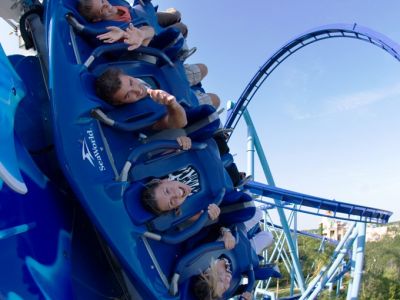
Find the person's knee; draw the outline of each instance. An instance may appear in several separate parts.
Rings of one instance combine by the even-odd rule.
[[[274,238],[272,233],[268,231],[262,231],[259,233],[263,241],[264,247],[265,248],[267,248],[271,246],[274,242]]]
[[[268,231],[260,231],[250,240],[257,254],[261,254],[261,252],[265,249],[269,247],[274,244],[274,239],[272,233]]]
[[[184,23],[180,22],[178,23],[176,23],[172,25],[174,27],[178,29],[182,34],[184,38],[187,38],[188,33],[188,29],[186,25]]]
[[[217,95],[212,93],[208,93],[209,97],[210,96],[212,104],[216,109],[220,106],[220,99]]]
[[[207,77],[208,72],[208,69],[206,65],[202,63],[198,63],[197,65],[200,71],[201,77],[201,81],[206,75]]]
[[[175,8],[168,8],[166,11],[166,12],[171,14],[175,16],[177,22],[179,22],[181,19],[181,15],[180,11],[179,11]]]

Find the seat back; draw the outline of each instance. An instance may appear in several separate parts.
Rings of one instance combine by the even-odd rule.
[[[170,129],[161,131],[151,135],[147,137],[147,141],[152,141],[162,139],[167,139],[174,140],[180,136],[186,136],[190,137],[193,141],[200,142],[207,139],[212,138],[214,133],[220,126],[220,121],[219,116],[214,107],[210,105],[202,105],[192,108],[186,109],[186,114],[188,123],[186,127],[181,129]]]
[[[146,224],[151,231],[156,232],[170,232],[176,230],[177,227],[189,218],[208,206],[221,192],[224,187],[225,183],[223,175],[223,168],[215,144],[213,140],[208,140],[206,149],[182,151],[166,154],[144,162],[141,162],[134,166],[130,174],[131,185],[124,194],[124,198],[125,204],[133,222],[137,225],[141,225]],[[188,167],[192,167],[197,173],[199,177],[200,186],[200,190],[187,198],[180,208],[181,213],[177,216],[175,212],[170,212],[157,216],[145,210],[140,202],[141,194],[145,188],[143,184],[154,178],[162,178],[178,170]]]
[[[148,97],[133,103],[117,106],[113,106],[97,97],[94,91],[94,85],[95,77],[89,72],[82,73],[83,86],[85,90],[84,92],[88,97],[97,106],[92,111],[92,116],[94,117],[103,123],[117,129],[127,131],[138,131],[149,127],[166,115],[166,107],[157,103]]]
[[[194,95],[189,87],[183,70],[173,68],[165,67],[160,68],[150,63],[141,61],[119,61],[100,64],[91,72],[96,76],[100,76],[107,68],[114,67],[121,69],[124,73],[147,82],[152,88],[165,90],[175,95],[178,101],[185,107],[188,120],[188,124],[185,130],[186,134],[194,140],[205,139],[210,137],[220,125],[219,115],[211,105],[204,105],[198,106],[198,103],[194,103],[191,97]],[[91,98],[98,102],[101,106],[107,108],[100,111],[106,116],[102,117],[97,112],[95,116],[103,122],[116,128],[129,131],[129,130],[136,131],[138,127],[130,125],[131,121],[140,118],[148,120],[154,119],[154,122],[162,117],[166,113],[165,106],[157,104],[149,98],[144,99],[132,104],[115,107],[105,103],[97,98],[92,92]],[[87,72],[86,78],[82,79],[87,81],[87,87],[94,86],[94,76]],[[168,139],[173,139],[182,135],[182,131],[176,130],[176,135],[168,134]],[[164,132],[160,136],[156,135],[149,140],[164,138]],[[139,110],[145,114],[136,116]],[[186,98],[189,93],[189,102]],[[133,115],[133,111],[137,111]]]
[[[233,296],[240,283],[243,274],[249,277],[249,284],[246,290],[251,291],[254,284],[254,276],[253,267],[258,265],[258,258],[249,241],[243,224],[239,224],[235,233],[236,241],[236,246],[231,250],[225,250],[223,242],[214,242],[202,245],[183,256],[177,264],[171,282],[170,293],[174,295],[178,292],[177,288],[179,285],[179,290],[183,290],[188,291],[192,290],[191,285],[194,277],[205,271],[210,265],[211,259],[216,259],[223,255],[231,262],[232,277],[229,289],[224,294],[224,300]],[[189,294],[189,299],[194,296]]]
[[[253,217],[256,211],[255,204],[251,196],[245,193],[240,191],[233,190],[226,193],[223,201],[220,206],[221,212],[219,218],[219,222],[222,224],[232,224],[241,223],[247,221]]]
[[[140,78],[150,84],[153,89],[162,89],[175,96],[178,102],[185,108],[195,107],[199,105],[198,99],[197,98],[190,86],[186,76],[185,70],[181,62],[176,62],[173,67],[167,65],[159,66],[151,62],[140,60],[140,57],[132,56],[130,54],[122,57],[118,60],[104,62],[104,61],[94,67],[92,73],[97,77],[110,67],[114,67],[122,69],[126,74],[135,77]]]
[[[69,19],[70,24],[72,25],[77,33],[85,35],[88,38],[93,38],[94,45],[99,44],[98,40],[96,36],[103,33],[107,31],[106,27],[111,26],[116,26],[124,29],[128,27],[129,23],[119,21],[107,20],[102,21],[98,22],[90,22],[80,15],[77,9],[78,1],[74,0],[64,0],[64,6],[70,10],[70,15],[75,21]],[[123,6],[128,8],[132,18],[131,22],[135,27],[139,27],[145,25],[149,25],[153,26],[154,22],[154,18],[156,18],[154,8],[151,3],[146,3],[144,7],[140,4],[132,6],[126,1],[122,0],[109,0],[110,4],[119,6]],[[80,25],[74,26],[71,22],[76,22]],[[159,29],[159,26],[156,28]]]
[[[179,30],[172,28],[163,28],[158,24],[156,10],[150,1],[148,2],[131,6],[129,3],[123,0],[112,0],[109,2],[113,5],[123,6],[128,8],[132,19],[131,23],[136,27],[140,27],[145,25],[149,25],[154,28],[155,34],[149,46],[157,49],[164,50],[166,55],[168,55],[172,60],[176,60],[180,51],[184,47],[185,41]],[[82,37],[93,47],[97,47],[105,44],[96,37],[108,31],[106,28],[109,26],[115,26],[125,30],[130,24],[126,22],[108,20],[97,22],[90,22],[84,19],[77,11],[77,1],[74,0],[70,1],[66,0],[66,6],[69,11],[66,15],[67,20],[74,30],[75,33]],[[121,53],[112,53],[114,57],[118,57]]]

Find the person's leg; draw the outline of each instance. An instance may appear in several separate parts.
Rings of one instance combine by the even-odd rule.
[[[201,82],[203,78],[207,75],[208,71],[206,65],[199,63],[197,64],[184,64],[184,67],[187,78],[191,87]]]
[[[216,94],[212,93],[207,93],[211,99],[212,105],[216,108],[218,108],[220,105],[220,99]]]
[[[180,23],[181,17],[181,16],[180,12],[174,9],[169,9],[165,12],[157,12],[157,18],[158,24],[162,27],[166,28],[169,27],[174,27],[178,29],[182,34],[186,39],[188,33],[188,29],[186,25],[181,22]]]
[[[264,249],[269,247],[270,246],[274,243],[274,239],[272,233],[268,231],[259,231],[250,241],[252,245],[252,246],[257,254],[261,254]]]
[[[249,220],[245,222],[244,223],[245,227],[247,232],[251,230],[254,226],[259,224],[259,223],[263,218],[263,214],[261,210],[257,206],[254,216]]]
[[[175,10],[173,11],[171,10],[167,12],[156,12],[158,24],[162,27],[167,27],[176,23],[180,22],[181,18],[181,15],[179,11]]]
[[[219,97],[217,95],[210,93],[204,93],[198,90],[196,90],[195,93],[200,105],[205,104],[211,105],[215,107],[216,109],[219,107],[220,103]]]
[[[253,176],[251,175],[247,175],[247,177],[245,172],[239,172],[240,180],[235,186],[235,187],[240,189],[241,188],[250,181],[253,180]]]
[[[182,34],[185,39],[187,38],[188,34],[188,30],[187,25],[183,24],[185,23],[179,22],[177,23],[175,23],[166,27],[170,28],[168,27],[173,27],[179,30]]]
[[[225,169],[228,173],[234,187],[235,187],[240,183],[241,179],[241,177],[240,172],[239,172],[235,163],[231,163],[230,165],[226,166],[225,165]]]
[[[217,144],[219,152],[221,157],[226,154],[229,153],[230,149],[226,141],[226,138],[224,132],[221,131],[217,131],[213,136],[213,138]]]

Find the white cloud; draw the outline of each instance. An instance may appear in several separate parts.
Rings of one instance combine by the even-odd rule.
[[[394,84],[393,86],[389,86],[384,88],[375,90],[365,91],[343,96],[337,96],[326,101],[330,104],[326,113],[332,113],[351,110],[366,106],[376,102],[383,101],[391,97],[400,96],[400,84]]]
[[[293,102],[287,104],[285,108],[288,115],[289,115],[294,119],[300,120],[325,117],[336,113],[359,109],[360,108],[369,106],[369,105],[395,97],[400,97],[400,83],[396,83],[396,84],[379,89],[363,91],[346,95],[340,95],[319,100],[320,105],[316,105],[314,111],[303,111],[301,107]]]

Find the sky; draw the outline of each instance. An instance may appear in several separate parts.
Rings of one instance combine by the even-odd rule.
[[[391,221],[400,220],[400,132],[400,62],[376,46],[358,40],[348,39],[328,39],[305,47],[290,57],[276,69],[264,83],[248,107],[259,136],[277,186],[312,195],[389,210],[394,212]],[[188,63],[206,63],[210,74],[202,81],[205,90],[218,94],[224,108],[228,100],[236,101],[253,76],[269,57],[295,37],[311,29],[324,25],[338,23],[355,23],[372,29],[400,43],[400,29],[398,19],[400,0],[373,1],[367,0],[327,1],[313,0],[293,1],[283,0],[279,1],[261,0],[245,1],[227,0],[177,1],[153,1],[153,5],[159,5],[159,11],[173,6],[182,12],[182,21],[189,26],[188,45],[197,47],[197,52],[188,59]],[[233,134],[229,144],[240,170],[246,170],[246,128],[242,120]],[[316,228],[321,219],[300,213],[298,217],[299,228]],[[6,54],[15,51],[10,41],[10,30],[0,23],[0,31]],[[256,162],[255,177],[257,181],[266,182],[260,167]]]
[[[264,83],[248,107],[264,149],[276,186],[313,195],[393,211],[391,221],[400,220],[400,117],[400,62],[378,47],[360,40],[340,38],[321,41],[305,47],[290,57],[275,70]],[[182,12],[182,21],[189,26],[188,45],[198,47],[197,52],[186,61],[190,63],[202,62],[208,66],[209,74],[203,81],[204,89],[219,94],[223,108],[228,100],[236,101],[259,68],[282,46],[304,32],[323,25],[339,23],[354,23],[375,30],[400,44],[400,28],[398,20],[400,1],[368,1],[363,0],[339,1],[231,1],[224,0],[212,1],[153,1],[162,10],[173,6]],[[230,139],[230,147],[241,170],[246,170],[246,130],[243,120]],[[302,214],[298,214],[299,228],[316,228],[321,218]],[[260,164],[256,163],[255,177],[257,181],[266,182]]]

